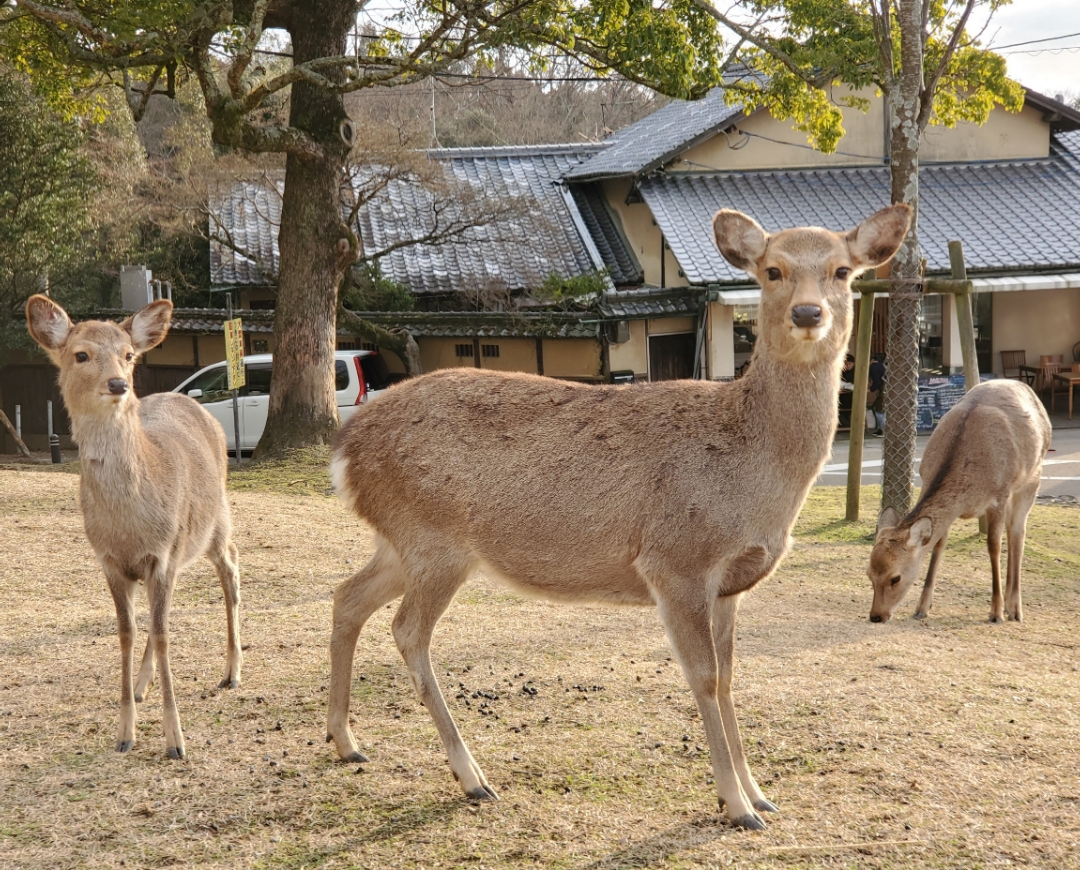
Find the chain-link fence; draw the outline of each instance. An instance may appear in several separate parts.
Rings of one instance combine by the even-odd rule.
[[[902,515],[910,509],[913,497],[916,435],[916,412],[919,368],[919,325],[922,301],[922,278],[894,279],[890,295],[887,356],[888,376],[885,400],[886,424],[883,449],[882,508],[893,507]]]

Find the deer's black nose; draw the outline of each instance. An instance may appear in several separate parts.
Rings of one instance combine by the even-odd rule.
[[[880,623],[883,621],[881,616],[878,614],[872,614],[869,618],[872,623]]]
[[[128,383],[125,379],[119,378],[108,379],[107,385],[110,393],[114,395],[123,395],[128,391],[129,387]]]
[[[793,322],[797,327],[804,328],[810,328],[820,325],[822,316],[822,310],[821,306],[815,305],[798,305],[793,307],[791,316]]]

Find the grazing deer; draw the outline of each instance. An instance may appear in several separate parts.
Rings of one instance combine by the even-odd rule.
[[[874,590],[870,621],[887,622],[918,576],[926,553],[931,553],[927,576],[914,618],[924,619],[931,609],[936,573],[951,525],[958,518],[987,517],[987,542],[992,571],[991,623],[1002,623],[1004,611],[1017,621],[1022,620],[1020,577],[1027,517],[1038,493],[1043,459],[1051,442],[1051,425],[1045,409],[1031,388],[1021,382],[1003,379],[977,385],[943,417],[926,445],[920,471],[924,486],[917,504],[903,519],[892,507],[882,512],[868,570]],[[1008,535],[1007,582],[1003,599],[1000,578],[1000,552],[1003,526]]]
[[[471,799],[497,798],[466,747],[444,701],[428,656],[433,629],[459,587],[476,568],[527,593],[573,604],[585,602],[655,605],[694,695],[706,731],[719,800],[736,826],[763,829],[758,811],[774,811],[749,771],[739,738],[731,691],[735,617],[740,595],[776,570],[800,507],[830,452],[842,359],[851,330],[851,281],[855,274],[890,259],[907,231],[910,210],[896,206],[882,210],[845,235],[818,228],[791,229],[770,236],[748,216],[722,209],[713,220],[717,246],[730,263],[753,274],[763,287],[759,336],[748,375],[732,383],[673,381],[624,387],[579,385],[531,375],[464,369],[443,370],[396,386],[379,403],[360,409],[337,435],[330,470],[338,494],[376,530],[376,552],[364,568],[339,586],[334,595],[328,734],[342,760],[366,761],[347,723],[351,675],[359,631],[373,611],[402,596],[392,632],[418,695],[434,719],[455,777]]]
[[[203,554],[213,563],[224,591],[228,631],[227,665],[219,687],[235,688],[240,685],[242,658],[239,637],[239,569],[225,489],[227,458],[225,436],[219,424],[194,400],[176,393],[162,393],[139,400],[130,388],[136,358],[164,340],[172,313],[172,302],[157,300],[119,324],[94,320],[73,325],[64,310],[44,295],[30,297],[26,309],[29,332],[59,368],[59,383],[81,459],[80,503],[87,537],[104,571],[116,609],[121,652],[121,715],[115,751],[126,752],[135,746],[136,702],[142,701],[154,677],[156,658],[159,662],[167,756],[178,759],[185,757],[185,744],[173,694],[169,655],[168,618],[176,574]],[[139,579],[145,583],[150,611],[149,637],[133,688],[134,592]]]

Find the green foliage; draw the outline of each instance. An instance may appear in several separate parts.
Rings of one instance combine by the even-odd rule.
[[[73,302],[62,278],[77,269],[90,241],[88,235],[93,225],[91,204],[100,187],[100,179],[84,150],[85,136],[76,124],[57,115],[31,87],[26,77],[0,66],[0,327],[10,322],[27,297],[38,290],[44,280],[51,281],[64,302]],[[12,335],[5,330],[0,342],[10,343]]]
[[[768,108],[775,117],[792,119],[813,145],[828,154],[835,150],[843,133],[840,111],[823,89],[842,82],[856,89],[872,86],[887,92],[900,68],[900,29],[895,15],[890,18],[891,36],[883,51],[876,41],[873,9],[862,0],[742,0],[734,5],[744,23],[762,14],[778,24],[769,31],[752,28],[755,40],[738,55],[740,60],[761,75],[744,79],[730,88],[729,101]],[[1005,59],[983,48],[965,33],[945,62],[941,77],[935,84],[932,78],[950,49],[950,38],[959,26],[963,3],[952,0],[931,0],[924,56],[925,80],[934,90],[925,97],[933,101],[928,123],[953,127],[958,121],[984,123],[995,106],[1018,112],[1023,104],[1023,88],[1006,77]],[[992,12],[1010,0],[976,0],[976,7]],[[866,102],[851,97],[838,100],[838,104],[866,108]]]
[[[352,270],[352,281],[343,291],[343,303],[345,307],[357,311],[413,311],[415,304],[415,298],[408,287],[383,276],[378,260],[359,266]]]
[[[577,306],[585,306],[601,295],[610,283],[605,269],[568,278],[564,278],[554,273],[549,274],[542,284],[531,293],[536,300],[565,310]]]

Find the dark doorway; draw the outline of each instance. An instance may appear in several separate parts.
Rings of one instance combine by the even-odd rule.
[[[655,381],[693,378],[694,356],[696,346],[696,337],[694,333],[673,334],[649,336],[649,373],[650,381]]]

